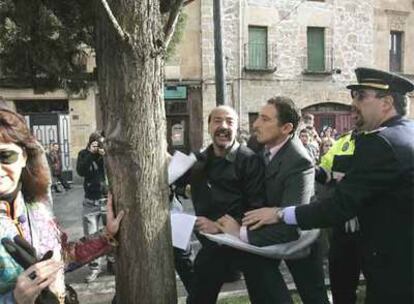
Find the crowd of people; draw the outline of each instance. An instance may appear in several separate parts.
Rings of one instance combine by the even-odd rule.
[[[341,135],[337,132],[336,128],[329,126],[323,126],[321,131],[319,135],[314,125],[314,115],[310,113],[305,113],[302,117],[302,123],[300,124],[299,137],[305,147],[313,160],[315,164],[319,164],[322,158],[329,150],[335,143],[340,137],[349,133],[349,131],[344,131]]]
[[[308,114],[301,118],[300,111],[289,97],[277,96],[267,100],[253,126],[255,133],[248,146],[237,143],[238,114],[231,106],[218,106],[209,113],[207,124],[212,143],[196,155],[197,162],[175,183],[173,197],[177,194],[187,195],[189,186],[196,216],[195,233],[202,245],[193,262],[189,250],[174,250],[176,269],[188,292],[187,304],[215,304],[221,287],[231,273],[239,271],[243,273],[250,300],[253,304],[293,304],[284,278],[279,269],[280,261],[285,260],[303,304],[329,304],[325,283],[321,237],[283,258],[270,258],[218,244],[208,239],[205,234],[228,233],[246,243],[260,247],[287,243],[300,240],[300,229],[332,227],[329,257],[329,274],[334,304],[351,304],[356,302],[356,291],[361,271],[366,279],[366,304],[413,303],[413,255],[414,123],[406,118],[408,102],[407,93],[414,90],[414,83],[400,76],[375,69],[357,68],[356,73],[358,84],[349,85],[355,129],[337,137],[333,128],[326,127],[320,137],[315,129],[312,115]],[[78,154],[77,173],[84,178],[83,222],[85,238],[76,242],[68,242],[66,234],[60,230],[52,213],[49,188],[54,186],[51,175],[66,188],[71,189],[63,178],[59,145],[52,142],[48,156],[31,133],[23,117],[9,109],[1,107],[0,115],[0,303],[21,304],[46,303],[73,303],[64,283],[64,274],[88,263],[91,271],[86,282],[94,281],[101,271],[102,256],[108,255],[108,263],[113,263],[112,250],[117,244],[115,239],[124,211],[114,215],[104,165],[104,135],[97,132],[91,134],[87,146]],[[315,184],[327,185],[330,190],[323,195],[315,194]]]
[[[249,141],[250,149],[236,141],[238,117],[234,109],[225,105],[213,109],[208,118],[208,128],[213,143],[197,155],[197,162],[180,181],[182,187],[190,183],[192,200],[197,217],[195,230],[202,247],[195,257],[191,284],[187,285],[188,303],[216,303],[218,294],[228,272],[235,267],[243,272],[251,303],[293,303],[279,269],[280,259],[271,259],[215,243],[206,238],[205,234],[228,233],[251,245],[262,246],[281,244],[300,238],[298,228],[304,229],[332,227],[329,257],[329,274],[334,303],[354,303],[361,271],[366,279],[366,303],[413,303],[413,225],[414,123],[406,118],[408,103],[407,93],[414,90],[414,83],[400,76],[375,69],[357,68],[356,73],[358,83],[348,86],[352,99],[352,115],[355,122],[355,129],[333,139],[333,129],[326,128],[321,139],[315,130],[312,115],[306,115],[301,125],[299,111],[290,97],[277,96],[267,101],[253,125],[255,135]],[[320,238],[310,245],[309,255],[284,258],[303,303],[329,303],[325,289]],[[315,183],[329,186],[327,193],[315,195]]]

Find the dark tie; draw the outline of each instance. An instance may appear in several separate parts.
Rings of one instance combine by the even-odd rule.
[[[271,154],[270,150],[266,149],[264,151],[264,160],[266,167],[269,164],[271,159],[270,158]]]

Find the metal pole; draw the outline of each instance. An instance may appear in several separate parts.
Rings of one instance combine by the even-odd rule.
[[[226,91],[225,78],[224,63],[223,52],[222,29],[221,21],[222,19],[222,15],[221,0],[213,0],[213,8],[214,30],[214,39],[215,61],[215,68],[216,90],[216,105],[222,105],[226,104]]]

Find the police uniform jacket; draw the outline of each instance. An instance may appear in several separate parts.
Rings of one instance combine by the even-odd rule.
[[[331,200],[311,205],[298,207],[295,212],[298,225],[302,228],[326,227],[342,223],[357,215],[360,223],[362,254],[362,264],[364,273],[367,278],[368,288],[373,294],[368,294],[367,303],[412,303],[413,297],[413,237],[414,233],[413,220],[414,188],[414,122],[398,116],[384,123],[378,130],[357,136],[353,161],[351,169],[337,187],[334,196]]]

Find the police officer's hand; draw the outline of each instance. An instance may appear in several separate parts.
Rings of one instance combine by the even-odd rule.
[[[36,263],[20,274],[17,280],[13,293],[16,303],[21,304],[33,304],[43,290],[47,287],[54,281],[59,270],[63,269],[63,263],[51,259]]]
[[[220,230],[224,233],[226,233],[234,236],[238,238],[239,238],[240,234],[240,225],[234,218],[227,214],[217,220],[217,224],[219,225]]]
[[[196,229],[200,232],[204,233],[215,234],[220,233],[219,225],[215,222],[205,217],[201,216],[199,217],[197,217],[195,224]]]
[[[116,217],[114,215],[113,203],[112,194],[110,193],[108,194],[107,209],[107,220],[106,229],[108,233],[112,236],[115,236],[119,229],[120,223],[125,213],[123,210],[119,211]]]
[[[263,207],[265,208],[261,208],[249,211],[245,213],[245,217],[242,220],[243,227],[244,226],[249,226],[249,230],[254,230],[264,225],[279,223],[279,218],[277,212],[277,208],[271,207]]]

